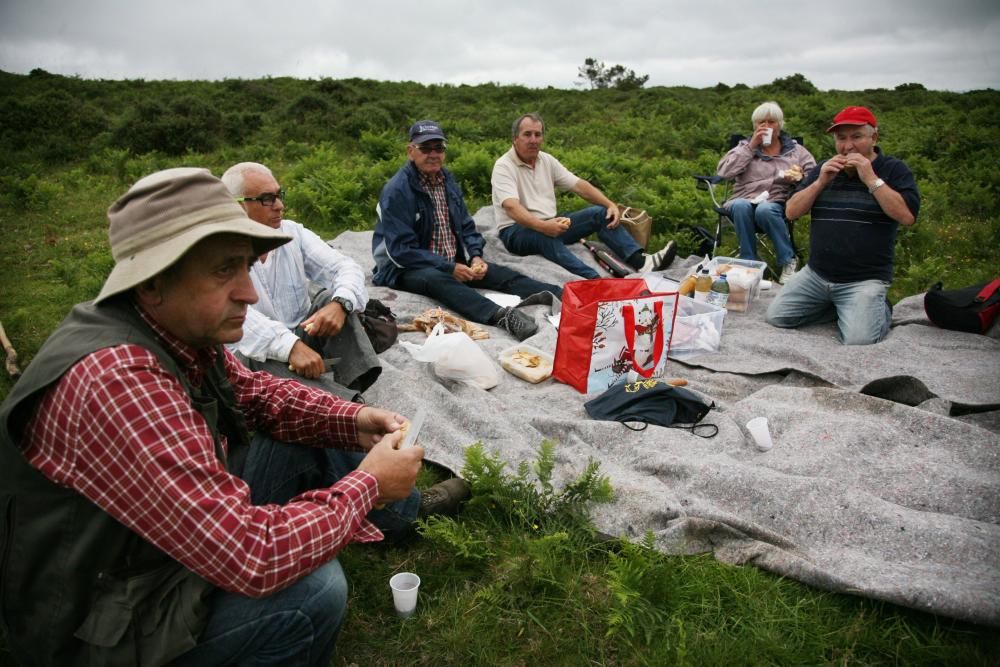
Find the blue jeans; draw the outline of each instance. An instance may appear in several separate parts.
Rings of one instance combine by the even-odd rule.
[[[612,229],[607,227],[607,208],[599,206],[592,206],[585,209],[564,215],[570,219],[571,223],[568,229],[557,237],[553,238],[516,223],[499,231],[499,237],[509,251],[520,256],[540,254],[574,274],[586,279],[600,278],[600,274],[581,260],[566,247],[593,233],[619,257],[625,261],[642,249],[630,234],[620,225]]]
[[[197,646],[171,663],[174,667],[230,664],[249,665],[328,666],[347,607],[348,583],[339,562],[333,559],[298,581],[270,596],[258,599],[216,589],[210,599],[211,615]],[[356,467],[364,455],[279,442],[257,433],[244,461],[233,465],[234,471],[251,486],[252,504],[284,503],[305,490],[329,486]],[[369,513],[368,517],[391,539],[411,527],[419,509],[420,495],[415,489],[410,497]]]
[[[397,286],[405,291],[429,296],[465,318],[478,323],[489,324],[500,307],[494,302],[478,292],[476,288],[489,289],[519,296],[523,298],[539,292],[549,291],[561,298],[562,289],[558,286],[537,281],[502,265],[487,262],[489,266],[485,277],[479,280],[464,282],[455,279],[453,275],[434,268],[413,269],[404,271],[398,279]]]
[[[811,323],[837,321],[842,343],[849,345],[863,345],[876,343],[887,337],[891,324],[891,307],[885,297],[890,283],[879,280],[870,280],[847,283],[834,283],[823,279],[807,265],[779,290],[777,295],[770,305],[766,315],[767,322],[775,327],[792,328]]]
[[[765,202],[755,205],[746,199],[736,199],[728,203],[729,217],[733,222],[739,242],[741,259],[759,260],[756,252],[757,244],[756,232],[762,232],[772,239],[775,246],[776,258],[780,267],[787,265],[795,256],[784,217],[784,204]]]

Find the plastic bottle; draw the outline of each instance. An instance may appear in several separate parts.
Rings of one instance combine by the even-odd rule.
[[[721,274],[712,284],[711,289],[707,297],[707,302],[721,308],[725,307],[729,297],[730,292],[730,288],[725,274]]]
[[[693,296],[696,279],[695,274],[689,274],[680,284],[678,289],[679,295],[689,297]]]
[[[696,301],[706,301],[711,288],[712,282],[708,268],[702,268],[696,279],[694,297]]]

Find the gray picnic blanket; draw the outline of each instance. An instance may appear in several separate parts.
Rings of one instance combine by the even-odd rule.
[[[659,549],[670,554],[712,553],[722,562],[753,565],[827,590],[857,594],[973,622],[1000,626],[1000,342],[996,337],[936,330],[923,318],[920,294],[897,303],[889,339],[873,346],[846,347],[837,342],[834,324],[785,331],[768,326],[763,317],[777,284],[745,313],[727,313],[719,351],[668,363],[668,376],[688,379],[690,388],[716,405],[705,420],[720,428],[715,438],[700,438],[685,430],[651,426],[638,433],[616,423],[590,420],[582,405],[589,398],[552,379],[532,385],[499,369],[499,384],[489,391],[436,377],[429,363],[418,362],[399,344],[382,354],[383,375],[365,394],[367,402],[413,416],[421,405],[429,411],[421,436],[428,458],[459,472],[466,446],[479,441],[514,467],[533,458],[544,438],[556,441],[557,481],[576,478],[590,460],[598,461],[616,491],[614,503],[595,507],[594,521],[601,532],[636,540],[651,532]],[[491,209],[485,207],[474,216],[487,241],[485,260],[510,266],[541,280],[561,284],[576,277],[539,257],[520,258],[509,254],[498,240]],[[385,302],[403,323],[436,304],[425,297],[373,286],[370,295]],[[345,232],[329,243],[354,258],[371,274],[371,232]],[[552,306],[540,304],[523,307],[540,325],[539,333],[524,342],[554,354],[558,332],[546,319]],[[744,429],[749,418],[768,416],[775,447],[759,452]],[[517,342],[502,330],[486,326],[492,337],[478,343],[491,360]],[[678,259],[666,275],[679,278],[698,258]],[[401,339],[422,345],[424,334],[401,333]],[[589,259],[589,253],[581,246],[574,251]]]

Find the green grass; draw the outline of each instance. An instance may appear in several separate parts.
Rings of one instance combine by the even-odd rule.
[[[73,304],[94,297],[113,263],[107,245],[106,208],[140,176],[169,166],[204,165],[218,174],[235,161],[261,160],[270,164],[289,193],[290,215],[328,239],[347,229],[370,229],[379,188],[403,161],[404,130],[415,118],[434,117],[449,131],[449,160],[473,211],[488,203],[491,162],[507,147],[510,121],[522,111],[538,110],[548,121],[547,147],[567,165],[624,203],[648,209],[654,220],[653,248],[677,236],[682,255],[695,249],[680,230],[685,223],[714,227],[715,215],[690,175],[712,173],[728,133],[745,129],[750,111],[764,99],[778,99],[794,132],[806,134],[806,144],[818,159],[832,151],[822,130],[835,110],[847,104],[868,104],[880,115],[885,151],[907,161],[917,176],[923,206],[917,226],[900,232],[892,300],[923,291],[938,279],[955,288],[993,277],[1000,240],[1000,177],[992,165],[1000,137],[1000,92],[953,94],[915,89],[823,92],[785,85],[705,89],[661,88],[628,92],[533,90],[518,86],[427,86],[364,81],[299,81],[287,78],[218,82],[96,82],[43,75],[24,77],[0,73],[0,318],[25,366]],[[597,471],[571,494],[546,486],[546,458],[512,472],[474,447],[469,458],[477,499],[454,520],[425,524],[425,537],[406,550],[352,545],[341,556],[352,586],[350,611],[338,645],[334,665],[507,665],[818,664],[993,665],[1000,657],[998,630],[973,626],[880,602],[817,590],[757,569],[719,564],[710,555],[666,556],[645,545],[598,539],[586,518],[590,503],[606,497]],[[404,622],[394,616],[387,580],[403,568],[423,577],[418,615]],[[808,221],[797,227],[799,246],[807,247]],[[0,373],[0,400],[13,384]],[[418,483],[433,483],[431,472]]]
[[[603,497],[597,469],[593,478],[578,485],[579,504],[572,509],[546,500],[565,492],[546,486],[544,465],[525,466],[514,476],[476,444],[470,450],[464,476],[473,481],[473,499],[457,519],[423,524],[424,539],[405,550],[352,546],[340,555],[352,585],[350,611],[339,642],[334,665],[815,665],[819,664],[912,665],[989,665],[1000,653],[998,632],[860,598],[823,592],[751,567],[721,564],[708,556],[666,556],[654,550],[651,535],[642,543],[598,539],[581,509]],[[405,621],[395,616],[387,580],[395,571],[416,571],[422,578],[417,614]],[[542,443],[537,460],[552,456],[551,443]],[[494,467],[486,479],[476,471],[484,460]],[[534,474],[542,480],[529,489]]]

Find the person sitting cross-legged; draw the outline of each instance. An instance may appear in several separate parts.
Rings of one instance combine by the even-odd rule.
[[[406,419],[395,412],[347,401],[294,380],[248,370],[225,346],[241,338],[248,310],[258,299],[249,271],[259,257],[293,241],[289,235],[249,219],[222,182],[205,169],[175,168],[142,177],[109,208],[109,238],[115,265],[95,300],[75,306],[39,351],[0,407],[0,558],[1,625],[12,661],[25,665],[329,665],[348,604],[348,581],[336,555],[349,544],[407,538],[417,518],[452,511],[469,490],[457,477],[421,493],[413,487],[424,456],[422,446],[399,448]]]

